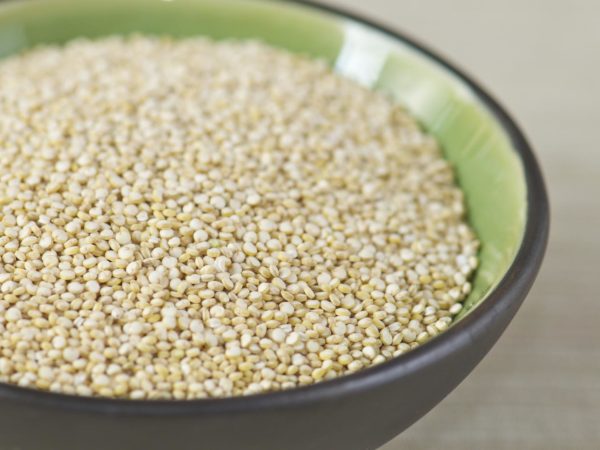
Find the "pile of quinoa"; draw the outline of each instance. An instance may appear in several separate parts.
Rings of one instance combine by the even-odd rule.
[[[478,241],[466,222],[463,196],[434,139],[422,132],[414,119],[390,100],[332,72],[327,65],[254,42],[215,42],[202,38],[175,40],[136,36],[74,41],[63,47],[41,47],[0,62],[0,382],[71,394],[139,399],[223,397],[292,388],[360,370],[400,355],[447,329],[471,287],[468,278],[477,265]]]

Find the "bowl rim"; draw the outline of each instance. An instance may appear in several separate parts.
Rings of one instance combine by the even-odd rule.
[[[534,281],[544,255],[549,233],[549,202],[541,171],[527,138],[505,109],[470,75],[446,58],[411,36],[345,8],[323,4],[313,0],[279,0],[285,3],[294,4],[306,7],[314,11],[333,15],[365,26],[405,45],[418,52],[420,57],[432,61],[466,85],[506,134],[522,165],[526,188],[526,217],[524,233],[516,255],[499,283],[465,316],[442,333],[410,351],[381,364],[316,384],[289,389],[246,396],[185,400],[137,400],[82,396],[44,391],[0,382],[0,399],[29,403],[34,405],[83,412],[129,416],[168,416],[244,412],[268,409],[299,407],[364,392],[418,372],[459,348],[471,345],[479,328],[494,321],[495,316],[508,309],[517,310]]]

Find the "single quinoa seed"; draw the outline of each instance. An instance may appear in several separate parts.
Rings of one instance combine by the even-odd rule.
[[[471,288],[469,278],[477,264],[478,240],[465,222],[463,197],[437,145],[404,110],[385,98],[333,73],[326,65],[253,42],[214,42],[201,38],[176,41],[146,37],[114,38],[73,41],[64,47],[41,47],[0,62],[0,381],[65,393],[139,399],[219,397],[250,394],[300,386],[353,372],[402,354],[447,329]]]

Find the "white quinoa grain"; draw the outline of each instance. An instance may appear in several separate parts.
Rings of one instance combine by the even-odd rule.
[[[12,307],[7,310],[4,315],[5,319],[9,322],[15,322],[21,319],[22,315],[20,310],[18,308]]]
[[[75,348],[68,347],[70,348],[65,348],[63,351],[63,356],[64,360],[71,363],[75,361],[79,356],[79,351]]]
[[[59,350],[64,348],[66,344],[66,341],[64,337],[59,335],[60,336],[55,336],[52,340],[52,345],[54,348]]]

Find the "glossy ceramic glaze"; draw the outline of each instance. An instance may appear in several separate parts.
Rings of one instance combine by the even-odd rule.
[[[471,222],[482,243],[481,260],[465,310],[450,330],[408,354],[359,373],[301,389],[242,398],[172,402],[89,399],[41,392],[0,384],[0,450],[101,450],[173,449],[182,450],[361,450],[375,449],[418,419],[450,392],[475,366],[496,341],[522,302],[539,268],[548,234],[548,204],[540,173],[526,140],[510,118],[488,95],[455,68],[407,38],[350,15],[309,3],[260,0],[34,0],[0,3],[0,56],[6,56],[38,44],[58,43],[81,36],[93,37],[136,32],[177,36],[206,35],[216,38],[259,39],[286,49],[327,60],[339,73],[389,94],[422,121],[423,127],[436,136],[456,170],[457,180],[465,192]]]

